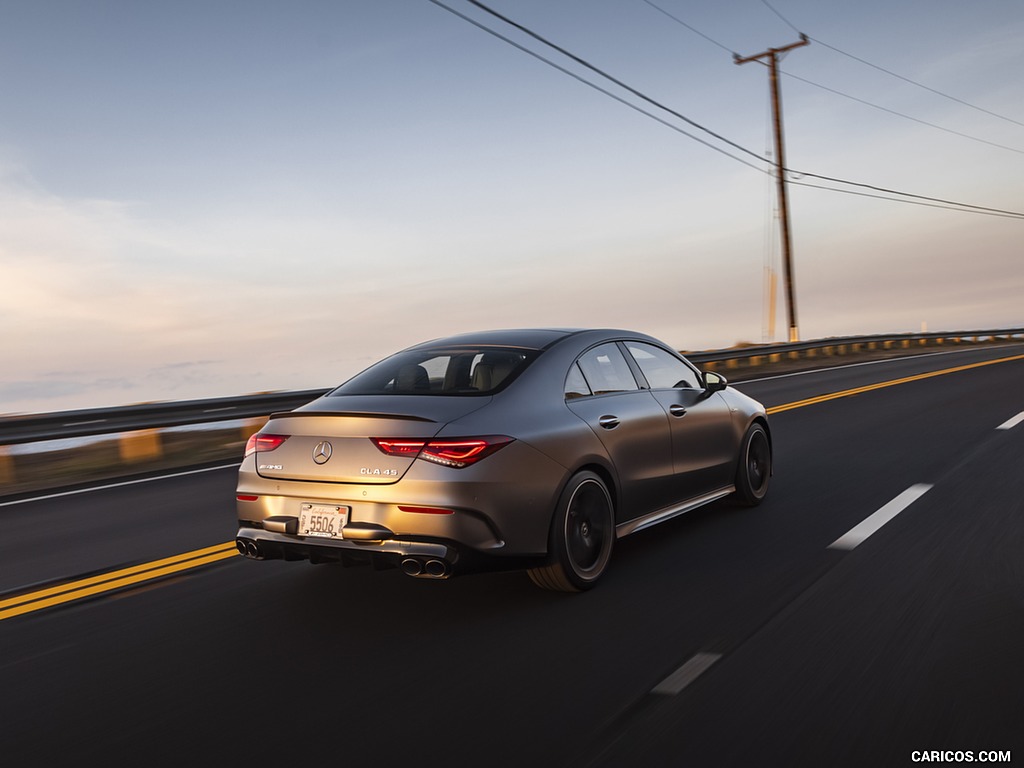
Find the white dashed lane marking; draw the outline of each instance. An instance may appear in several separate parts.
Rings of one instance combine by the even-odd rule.
[[[838,539],[829,546],[830,549],[852,550],[933,487],[928,484],[916,484],[906,490]]]
[[[651,690],[651,694],[668,695],[676,695],[688,686],[716,662],[721,658],[721,654],[705,653],[701,652],[695,655]]]
[[[1012,418],[1000,425],[997,429],[1003,430],[1007,430],[1011,429],[1024,421],[1024,412],[1023,412]]]

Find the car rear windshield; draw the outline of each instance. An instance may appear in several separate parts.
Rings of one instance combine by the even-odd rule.
[[[472,347],[417,349],[404,351],[375,364],[334,390],[329,395],[463,395],[470,396],[494,393],[504,388],[520,374],[539,353],[535,350],[480,346]]]

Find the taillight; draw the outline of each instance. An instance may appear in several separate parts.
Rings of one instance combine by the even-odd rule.
[[[461,468],[473,464],[498,450],[511,442],[511,438],[494,436],[496,437],[477,438],[465,440],[441,440],[428,442],[419,457],[446,466]]]
[[[471,465],[492,454],[512,442],[513,438],[505,436],[486,436],[469,438],[424,440],[410,439],[371,438],[380,451],[390,456],[422,459],[453,468],[463,468]]]
[[[427,442],[423,440],[401,440],[382,438],[371,438],[377,448],[387,455],[391,456],[400,457],[416,458]]]
[[[273,451],[289,438],[287,436],[271,434],[255,433],[249,437],[245,449],[244,456],[246,457],[258,451],[263,452]]]

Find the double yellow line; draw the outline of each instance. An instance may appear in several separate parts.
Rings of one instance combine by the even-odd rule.
[[[5,619],[98,594],[128,587],[233,557],[238,553],[233,541],[160,560],[58,585],[0,600],[0,620]],[[1017,360],[1024,360],[1024,354],[975,363],[902,378],[827,394],[768,408],[766,413],[774,414],[885,388],[944,375]]]
[[[1024,359],[1024,354],[975,363],[878,383],[832,393],[776,406],[766,409],[769,415],[855,395],[944,375],[1012,361]]]
[[[0,620],[5,619],[98,594],[127,587],[156,579],[235,556],[237,552],[233,541],[176,556],[42,589],[0,600]]]

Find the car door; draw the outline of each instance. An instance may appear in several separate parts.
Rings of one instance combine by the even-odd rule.
[[[668,418],[665,411],[649,391],[641,389],[619,346],[612,342],[599,345],[585,352],[573,365],[566,382],[566,403],[570,410],[586,422],[601,441],[618,475],[618,522],[626,521],[661,508],[672,501],[674,468]]]
[[[727,401],[718,393],[708,394],[703,388],[699,372],[666,349],[645,342],[627,341],[623,345],[645,379],[652,395],[663,409],[669,421],[675,478],[676,500],[692,499],[733,484],[738,445],[731,412]]]

